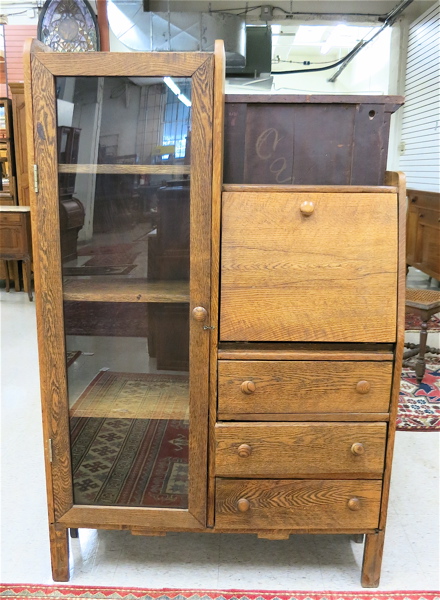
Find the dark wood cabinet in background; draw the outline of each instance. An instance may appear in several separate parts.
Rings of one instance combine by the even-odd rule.
[[[440,193],[408,189],[407,192],[408,203],[407,224],[407,240],[406,261],[408,266],[414,267],[434,278],[440,280]]]

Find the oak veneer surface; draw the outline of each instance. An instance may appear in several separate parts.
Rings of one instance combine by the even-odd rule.
[[[316,361],[229,361],[221,360],[218,366],[218,412],[243,413],[301,413],[350,412],[363,413],[385,412],[389,409],[392,366],[391,362],[368,362]],[[247,381],[253,382],[254,391],[242,390],[242,384]]]
[[[269,529],[320,528],[334,529],[339,528],[377,528],[382,484],[379,480],[335,480],[331,481],[315,480],[235,480],[216,478],[216,528],[244,530],[255,528]],[[237,502],[242,499],[249,501],[249,508],[245,513],[238,510]],[[358,499],[358,510],[351,510],[347,504],[354,499]]]
[[[216,475],[230,477],[297,477],[314,478],[318,477],[380,478],[383,470],[387,427],[386,423],[225,423],[216,425]]]
[[[397,199],[395,194],[233,193],[225,192],[222,199],[222,267],[220,321],[220,341],[315,341],[350,342],[394,342],[396,337],[397,232]],[[313,203],[314,211],[305,217],[300,209],[304,202]]]

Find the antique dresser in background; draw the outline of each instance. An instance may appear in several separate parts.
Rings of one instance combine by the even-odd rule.
[[[76,538],[79,527],[125,529],[139,535],[163,535],[168,531],[201,531],[257,534],[260,538],[285,539],[296,533],[352,534],[365,541],[362,585],[378,586],[385,530],[403,342],[405,189],[402,175],[384,172],[390,116],[403,100],[395,97],[296,97],[224,99],[224,60],[221,42],[213,53],[55,54],[34,41],[27,58],[26,105],[34,136],[29,146],[30,165],[38,164],[39,190],[31,194],[49,516],[53,577],[58,581],[69,580],[69,532]],[[76,174],[73,192],[84,207],[85,217],[75,251],[63,259],[58,186],[70,174]],[[63,104],[67,101],[72,113],[67,125],[80,132],[76,164],[59,162],[56,131]],[[223,133],[225,138],[225,166],[223,183]]]

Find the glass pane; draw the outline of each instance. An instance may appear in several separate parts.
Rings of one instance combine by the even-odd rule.
[[[74,498],[76,504],[139,506],[163,508],[188,508],[189,420],[189,382],[190,168],[191,82],[189,78],[145,78],[133,80],[117,77],[57,78],[57,109],[61,245]]]

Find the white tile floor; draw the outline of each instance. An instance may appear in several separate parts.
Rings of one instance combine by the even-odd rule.
[[[71,540],[71,584],[141,587],[177,587],[223,589],[360,590],[361,544],[356,544],[347,536],[293,536],[287,541],[260,540],[250,535],[169,534],[165,537],[152,538],[132,536],[129,532],[81,530],[79,539]],[[1,291],[1,424],[2,428],[1,563],[1,581],[9,583],[51,584],[45,492],[34,303],[30,303],[25,294]],[[435,433],[397,432],[395,456],[381,583],[381,590],[439,590],[439,436]]]

